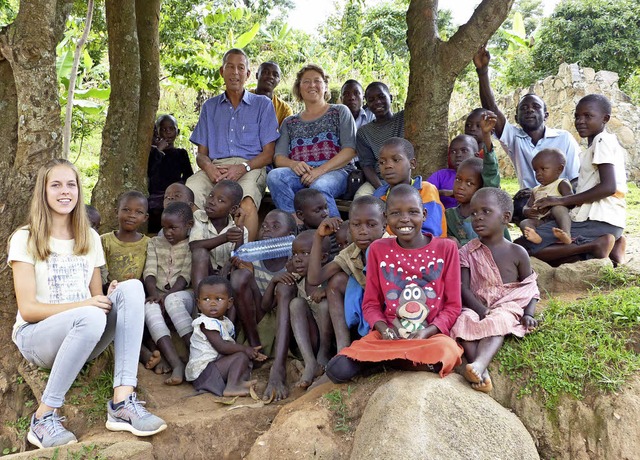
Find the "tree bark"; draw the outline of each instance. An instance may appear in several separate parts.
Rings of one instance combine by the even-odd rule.
[[[438,11],[438,0],[411,0],[407,15],[407,39],[410,52],[410,71],[408,92],[405,107],[405,135],[415,147],[418,161],[418,171],[426,176],[435,171],[446,167],[448,142],[448,117],[450,98],[457,77],[470,61],[480,45],[485,44],[506,18],[510,10],[514,0],[483,0],[467,23],[462,25],[449,41],[442,41],[439,37],[436,23]]]
[[[140,92],[141,96],[139,105],[137,165],[140,175],[146,178],[147,165],[152,139],[154,122],[159,103],[160,93],[159,17],[161,0],[136,0],[136,18],[139,41],[141,80]],[[146,194],[147,190],[146,186],[141,191]]]
[[[145,174],[141,174],[140,163],[137,153],[141,70],[139,46],[136,21],[135,0],[105,0],[108,39],[111,89],[108,112],[103,130],[100,163],[99,177],[92,194],[92,204],[98,208],[102,216],[102,229],[117,229],[116,208],[118,195],[128,190],[145,190]]]
[[[20,359],[16,348],[9,345],[12,327],[17,309],[14,296],[11,270],[6,263],[8,238],[15,229],[26,221],[35,177],[39,168],[50,159],[61,155],[61,131],[60,110],[56,69],[56,45],[62,38],[65,23],[74,0],[21,0],[17,17],[13,23],[0,31],[0,146],[0,169],[2,173],[0,184],[0,272],[0,342],[4,345],[4,353],[0,357],[1,369],[9,376],[13,374]],[[0,420],[12,420],[16,419],[6,415],[13,409],[3,402],[0,406]]]

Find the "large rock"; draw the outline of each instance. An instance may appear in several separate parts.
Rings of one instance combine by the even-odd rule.
[[[610,259],[593,259],[571,263],[563,264],[557,267],[553,267],[546,263],[532,256],[531,261],[532,267],[538,275],[538,286],[542,296],[546,295],[551,296],[564,293],[572,293],[590,290],[601,276],[602,269],[609,268],[613,266]]]
[[[462,377],[454,374],[442,379],[435,374],[420,372],[400,374],[378,389],[371,397],[356,431],[351,459],[410,459],[427,458],[431,460],[510,459],[539,459],[534,442],[522,423],[518,418],[487,395],[473,390]]]

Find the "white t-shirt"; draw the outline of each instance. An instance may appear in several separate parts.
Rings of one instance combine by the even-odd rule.
[[[224,341],[234,342],[235,329],[233,323],[225,315],[221,320],[213,318],[201,314],[192,322],[193,330],[191,340],[189,361],[185,370],[185,377],[187,381],[192,381],[199,377],[202,372],[210,362],[218,359],[219,353],[210,342],[200,327],[202,323],[207,330],[219,332]]]
[[[626,202],[625,197],[628,192],[626,178],[625,159],[626,151],[619,143],[617,137],[613,134],[604,131],[594,137],[592,144],[580,154],[580,168],[576,193],[580,193],[592,188],[601,182],[598,168],[599,164],[612,164],[614,169],[616,186],[616,192],[612,195],[591,203],[585,203],[574,208],[571,212],[572,221],[579,222],[590,220],[595,220],[608,223],[617,227],[624,228],[626,223]]]
[[[73,252],[75,240],[61,240],[51,237],[49,242],[51,254],[46,261],[36,261],[32,254],[28,252],[27,243],[29,232],[25,226],[14,233],[9,243],[8,262],[10,267],[13,261],[29,263],[35,267],[36,300],[41,303],[56,304],[81,301],[91,297],[89,286],[94,269],[105,264],[104,256],[99,236],[95,230],[91,229],[91,246],[89,252],[85,255],[75,255]],[[28,322],[23,320],[18,311],[13,329],[13,339],[15,342],[18,328]]]

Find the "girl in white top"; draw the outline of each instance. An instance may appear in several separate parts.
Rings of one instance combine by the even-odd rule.
[[[18,310],[12,337],[25,359],[37,366],[52,369],[39,405],[32,417],[27,439],[40,448],[50,447],[77,442],[75,436],[62,426],[64,419],[56,411],[63,405],[65,395],[86,362],[98,356],[111,342],[115,342],[113,399],[107,403],[107,428],[114,431],[129,431],[139,436],[152,435],[167,428],[164,421],[146,411],[134,392],[137,381],[137,363],[144,323],[144,292],[140,281],[112,282],[107,296],[103,295],[99,267],[105,263],[99,236],[90,226],[86,214],[78,172],[72,163],[62,159],[53,159],[40,169],[36,181],[27,225],[18,229],[9,241],[8,262],[12,269]]]

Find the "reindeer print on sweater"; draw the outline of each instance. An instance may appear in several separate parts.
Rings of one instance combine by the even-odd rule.
[[[427,310],[426,322],[437,326],[442,333],[448,334],[449,329],[459,315],[461,310],[460,291],[460,267],[457,247],[454,242],[446,239],[434,238],[424,247],[415,249],[400,248],[395,238],[374,241],[369,250],[367,265],[367,281],[363,303],[363,311],[365,318],[372,328],[376,321],[383,320],[391,327],[399,309],[405,310],[410,314],[421,315],[420,311]]]

